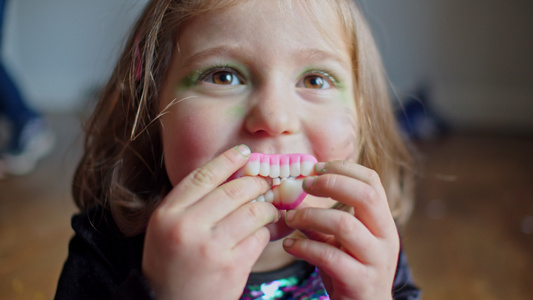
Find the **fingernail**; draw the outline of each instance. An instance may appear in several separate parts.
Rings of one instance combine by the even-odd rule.
[[[317,173],[321,173],[325,172],[326,167],[327,163],[323,162],[317,162],[319,163],[315,164],[315,170]]]
[[[293,246],[295,241],[293,240],[295,239],[287,238],[285,240],[284,238],[283,244],[284,248],[289,248]]]
[[[243,144],[239,145],[234,148],[241,153],[243,156],[248,157],[251,153],[251,151],[249,147]]]
[[[305,190],[307,190],[311,188],[313,184],[316,179],[316,177],[314,176],[310,176],[308,177],[307,177],[303,180],[302,187]]]
[[[278,209],[277,214],[277,216],[275,222],[273,223],[276,223],[280,220],[282,215],[280,211]]]
[[[285,217],[286,223],[289,223],[293,221],[295,216],[296,212],[295,210],[288,210],[286,213]]]

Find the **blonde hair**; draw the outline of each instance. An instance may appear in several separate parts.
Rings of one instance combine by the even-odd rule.
[[[73,195],[76,203],[80,209],[87,210],[98,205],[110,210],[120,230],[127,236],[138,234],[144,231],[151,213],[172,187],[166,174],[163,161],[163,151],[159,126],[152,126],[159,116],[158,105],[158,93],[167,71],[179,29],[189,18],[226,8],[238,4],[239,0],[154,0],[149,2],[135,26],[113,73],[102,93],[98,103],[87,124],[84,153],[76,171],[73,183]],[[334,9],[340,18],[350,40],[356,84],[357,88],[355,98],[360,130],[359,155],[356,161],[377,171],[387,192],[391,210],[398,223],[403,223],[409,214],[412,204],[413,181],[410,154],[396,127],[380,57],[369,28],[362,14],[352,0],[305,0],[309,12],[318,19],[325,4]],[[290,8],[291,0],[283,2]]]

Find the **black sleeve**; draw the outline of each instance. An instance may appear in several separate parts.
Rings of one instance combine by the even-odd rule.
[[[413,279],[411,275],[410,269],[408,265],[406,255],[400,250],[399,260],[393,285],[393,296],[394,300],[416,300],[421,299],[421,293],[418,287],[414,285]]]
[[[143,236],[132,238],[121,237],[113,227],[113,223],[108,222],[109,218],[101,217],[96,213],[73,216],[72,226],[76,234],[69,243],[69,254],[62,271],[57,288],[55,298],[57,300],[84,299],[155,299],[155,298],[140,270],[142,254]]]

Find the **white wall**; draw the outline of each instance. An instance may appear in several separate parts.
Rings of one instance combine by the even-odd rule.
[[[126,37],[127,31],[147,0],[92,0],[88,1],[74,0],[10,0],[8,4],[4,22],[3,59],[18,81],[29,103],[38,109],[44,111],[66,112],[78,110],[82,107],[94,88],[104,82],[110,74],[115,60]]]
[[[432,105],[455,127],[461,129],[479,129],[484,130],[533,132],[533,1],[524,0],[361,0],[362,4],[369,16],[391,80],[401,96],[409,92],[415,85],[424,82],[432,87]]]

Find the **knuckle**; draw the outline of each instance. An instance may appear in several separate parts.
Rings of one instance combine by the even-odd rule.
[[[337,257],[335,249],[331,247],[324,247],[321,252],[320,255],[318,255],[317,259],[319,260],[319,264],[321,265],[330,264],[336,264],[336,261]]]
[[[178,222],[174,224],[174,226],[169,230],[168,234],[168,238],[171,244],[174,244],[179,245],[189,243],[190,239],[190,229],[187,229],[187,226],[185,226],[184,222]]]
[[[192,174],[192,183],[201,187],[214,185],[217,181],[217,177],[213,171],[205,167],[202,167],[195,169]]]
[[[173,220],[169,222],[167,229],[167,238],[170,244],[178,245],[193,244],[197,241],[200,236],[203,236],[203,234],[199,234],[202,230],[202,228],[199,228],[197,222],[188,217],[184,214],[180,214],[173,217]]]
[[[370,204],[377,202],[378,198],[378,194],[376,190],[372,187],[371,186],[367,186],[367,187],[362,188],[361,195],[362,200]]]
[[[221,254],[219,250],[215,247],[214,247],[209,243],[205,243],[198,246],[197,251],[202,260],[211,264],[221,260]]]
[[[345,160],[341,160],[340,162],[339,160],[339,168],[345,170],[350,169],[353,164],[350,162]]]
[[[336,163],[334,165],[337,173],[338,172],[344,174],[349,174],[352,172],[349,170],[352,170],[356,164],[352,162],[345,160],[339,160],[334,162]]]
[[[232,183],[230,183],[222,186],[221,188],[225,196],[229,198],[240,198],[244,193],[244,187],[241,185],[236,184]]]
[[[374,184],[381,184],[381,180],[379,175],[375,170],[371,169],[369,169],[367,174],[368,182],[373,185]]]
[[[241,156],[240,158],[237,154],[236,156],[234,151],[227,151],[222,154],[222,157],[228,161],[233,165],[239,163]]]
[[[303,221],[314,220],[313,214],[314,210],[309,208],[304,208],[306,209],[299,210],[299,211],[295,216],[295,220]]]
[[[155,227],[159,227],[161,223],[162,224],[163,224],[166,217],[165,210],[162,209],[160,205],[159,207],[154,210],[150,216],[148,223],[148,226]]]
[[[230,198],[237,198],[239,199],[251,193],[255,189],[259,194],[259,189],[262,191],[266,191],[267,188],[270,187],[265,180],[258,177],[246,176],[241,182],[233,181],[227,184],[222,185],[221,187],[224,193],[224,195]],[[249,199],[246,200],[251,200],[251,195]]]
[[[321,178],[324,178],[322,182],[322,186],[327,189],[335,188],[337,181],[337,176],[336,176],[332,174],[328,174],[326,175],[325,175]]]
[[[250,218],[254,219],[261,218],[262,212],[262,206],[257,203],[252,203],[249,205],[247,205],[247,214]]]
[[[268,216],[270,215],[267,210],[270,205],[264,205],[267,203],[251,203],[245,207],[247,207],[247,209],[246,214],[252,219],[258,219],[263,221],[266,222],[269,218]]]
[[[344,232],[351,233],[355,231],[355,228],[354,217],[350,214],[343,212],[341,212],[341,213],[337,219],[335,226],[336,226],[336,232]]]
[[[259,230],[253,235],[253,238],[255,241],[254,245],[257,245],[258,250],[259,249],[263,249],[266,244],[268,244],[268,243],[270,239],[270,234],[269,230],[264,227]]]

